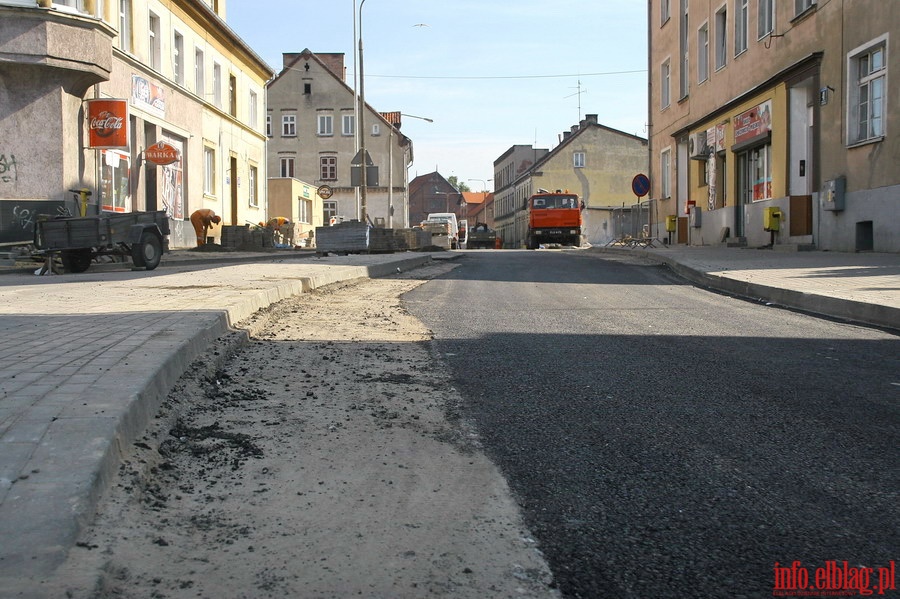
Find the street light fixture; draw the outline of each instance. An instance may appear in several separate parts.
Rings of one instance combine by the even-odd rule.
[[[483,192],[482,190],[483,196],[483,203],[486,199],[487,191],[486,192],[487,182],[494,180],[492,179],[486,179],[488,180],[473,178],[471,178],[467,180],[470,181],[479,181],[483,183]],[[486,219],[487,215],[485,212],[485,217]],[[466,216],[468,217],[468,213]]]
[[[394,128],[392,125],[389,130],[390,131],[389,142],[389,172],[388,201],[389,205],[388,210],[388,228],[393,229],[393,216],[394,212],[393,203],[393,133]],[[408,193],[408,187],[404,196],[404,209],[403,222],[405,222],[407,227],[409,226]],[[433,119],[404,113],[399,113],[400,115],[425,121],[429,123],[434,123]],[[406,177],[404,183],[408,182],[408,177]]]

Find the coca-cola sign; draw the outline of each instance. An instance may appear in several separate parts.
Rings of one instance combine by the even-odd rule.
[[[96,149],[128,149],[128,101],[121,99],[95,99],[87,101],[87,118],[89,133],[89,147]]]

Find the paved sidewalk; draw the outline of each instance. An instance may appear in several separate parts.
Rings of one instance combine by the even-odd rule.
[[[674,271],[695,284],[774,304],[822,315],[900,331],[900,254],[874,253],[844,253],[817,251],[790,252],[767,249],[729,248],[722,246],[706,246],[700,247],[674,246],[657,248],[627,248],[595,247],[587,251],[602,253],[610,252],[635,254],[666,264]]]
[[[103,265],[78,275],[4,274],[0,281],[0,400],[0,596],[30,597],[30,582],[48,576],[61,563],[120,462],[121,452],[137,438],[172,386],[195,359],[230,326],[276,301],[342,280],[382,276],[430,262],[433,255],[416,253],[292,258],[250,255],[241,263],[230,262],[235,256],[206,258],[214,263],[200,270],[189,270],[193,252],[175,252],[156,271],[132,271],[129,264]]]
[[[212,253],[180,250],[166,255],[156,271],[132,271],[129,264],[94,265],[86,274],[37,277],[29,266],[0,276],[0,379],[0,596],[27,597],[28,582],[49,575],[64,557],[117,466],[123,448],[133,442],[181,374],[230,325],[279,300],[340,280],[380,276],[415,267],[432,259],[465,256],[467,251],[438,254],[400,254],[315,257],[314,252]],[[736,248],[680,247],[647,249],[593,248],[584,251],[631,253],[664,263],[691,282],[748,297],[834,317],[900,330],[900,254],[806,252],[790,253]],[[208,263],[208,267],[190,272],[191,263]]]

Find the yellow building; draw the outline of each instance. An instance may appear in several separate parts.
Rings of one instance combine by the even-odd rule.
[[[494,163],[494,180],[499,183],[494,193],[499,199],[494,201],[496,227],[503,238],[505,247],[521,247],[525,242],[528,226],[527,212],[523,209],[526,200],[540,189],[552,190],[567,190],[578,195],[585,206],[583,231],[587,241],[594,245],[604,244],[616,236],[612,222],[610,207],[635,204],[638,200],[632,190],[632,178],[647,171],[647,140],[600,124],[596,114],[587,114],[582,122],[563,133],[559,145],[551,151],[543,150],[532,150],[530,146],[514,146]],[[510,176],[516,163],[518,159],[517,174]]]
[[[314,228],[329,225],[323,221],[323,200],[318,192],[319,188],[303,181],[292,178],[270,178],[267,183],[269,200],[268,207],[270,218],[283,217],[289,220],[292,233],[293,245],[300,247],[311,247],[315,244]]]

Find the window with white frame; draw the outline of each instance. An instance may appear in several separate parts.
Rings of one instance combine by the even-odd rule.
[[[152,12],[149,13],[148,36],[149,41],[148,54],[148,58],[149,66],[153,69],[159,71],[161,62],[160,18]]]
[[[377,123],[372,125],[372,136],[380,136],[381,129],[380,128],[380,124]]]
[[[66,7],[74,10],[75,11],[84,13],[84,0],[53,0],[53,5],[57,8],[62,7]],[[30,2],[30,6],[34,6],[34,2]],[[17,4],[15,1],[11,4]]]
[[[295,170],[295,159],[292,157],[280,157],[280,176],[283,178],[293,178]]]
[[[232,74],[229,74],[229,85],[228,89],[229,95],[229,114],[234,117],[237,117],[237,83],[236,76]]]
[[[216,168],[215,149],[208,147],[204,147],[204,194],[212,196],[216,194]]]
[[[296,115],[292,114],[282,115],[282,137],[292,137],[296,136]]]
[[[258,192],[257,188],[258,180],[258,169],[255,165],[250,165],[248,174],[249,196],[249,207],[258,207]]]
[[[355,135],[355,115],[351,114],[343,114],[342,117],[342,135],[347,136],[351,136]]]
[[[811,8],[817,4],[817,0],[795,0],[795,15],[799,15],[804,12]]]
[[[311,201],[303,199],[304,198],[298,196],[298,222],[307,224],[311,223],[310,217],[311,215]]]
[[[585,152],[575,152],[573,156],[573,164],[574,168],[585,168]]]
[[[272,131],[272,115],[268,114],[267,113],[266,120],[266,135],[267,137],[271,137],[273,136]]]
[[[698,84],[708,80],[709,76],[709,28],[708,23],[704,23],[698,31]]]
[[[727,8],[724,6],[715,13],[715,68],[718,70],[725,67],[727,59]]]
[[[671,150],[668,148],[661,152],[660,157],[660,173],[661,187],[660,189],[661,197],[665,199],[671,197]]]
[[[184,36],[175,30],[173,37],[173,46],[172,50],[173,54],[173,68],[175,81],[179,85],[184,86]]]
[[[660,22],[661,26],[668,22],[670,18],[671,6],[671,0],[660,0]]]
[[[333,116],[329,114],[320,114],[318,116],[317,135],[324,136],[329,136],[333,135]]]
[[[256,91],[249,91],[249,124],[252,128],[256,129],[258,122],[258,97]]]
[[[774,33],[775,23],[775,0],[759,0],[758,9],[758,40]]]
[[[323,180],[330,181],[337,180],[337,156],[320,156],[320,179]]]
[[[734,40],[734,52],[736,56],[747,50],[748,44],[749,12],[749,0],[735,0],[735,10],[734,27],[735,31]]]
[[[205,100],[205,58],[203,50],[199,48],[195,48],[195,60],[194,67],[195,73],[195,93]]]
[[[132,0],[119,0],[119,21],[118,44],[119,48],[125,52],[132,53]]]
[[[666,60],[661,66],[660,79],[660,108],[663,109],[667,108],[670,104],[670,81],[671,77],[670,68],[670,61]]]
[[[337,202],[329,200],[330,201],[323,201],[323,220],[326,224],[330,223],[330,219],[337,216]]]
[[[222,104],[222,72],[221,65],[214,62],[213,69],[213,98],[215,106],[221,108]]]
[[[885,134],[884,120],[886,115],[885,81],[887,73],[886,35],[865,46],[856,49],[848,55],[848,76],[850,96],[848,122],[848,142],[852,144],[880,138]]]

